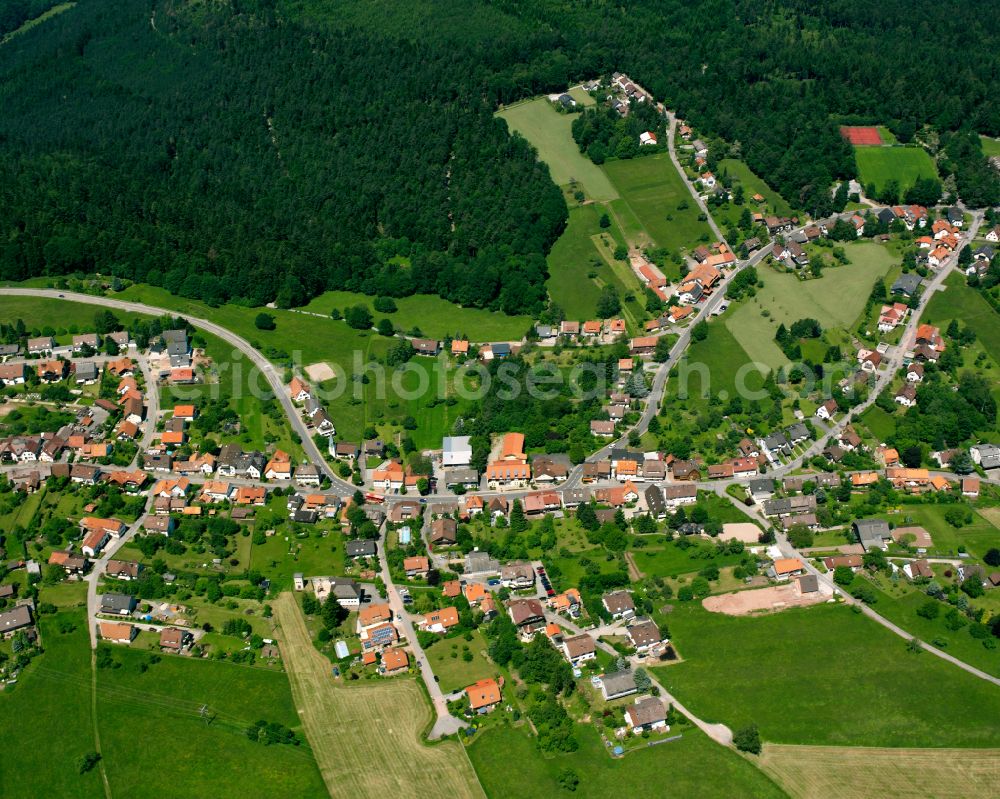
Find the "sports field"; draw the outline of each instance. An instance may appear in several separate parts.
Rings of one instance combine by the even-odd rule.
[[[631,240],[629,218],[630,213],[655,244],[672,250],[693,249],[704,235],[712,236],[707,222],[698,221],[699,209],[666,152],[655,155],[633,159],[608,161],[603,167],[610,178],[627,209],[622,222],[626,236]],[[683,202],[687,208],[677,209]]]
[[[883,142],[878,128],[873,126],[840,126],[840,134],[850,143],[856,146],[869,145],[881,145]]]
[[[726,325],[737,338],[752,358],[774,367],[784,364],[787,360],[772,339],[779,324],[789,325],[802,318],[816,318],[825,329],[836,328],[852,329],[862,312],[875,280],[885,275],[893,265],[896,257],[884,246],[871,242],[851,242],[844,246],[851,263],[825,269],[821,278],[802,281],[792,274],[776,272],[763,266],[758,269],[765,285],[756,295],[726,315]],[[762,315],[765,311],[769,313],[768,319]]]
[[[873,183],[879,191],[889,180],[894,179],[898,182],[901,192],[904,192],[920,178],[937,177],[937,171],[933,158],[920,146],[887,146],[885,147],[855,147],[855,156],[862,185],[866,187]]]
[[[750,722],[758,723],[763,739],[774,743],[853,746],[988,747],[997,744],[996,718],[1000,710],[1000,692],[992,685],[926,653],[910,654],[903,639],[843,605],[822,605],[751,618],[713,614],[692,603],[675,603],[674,611],[664,617],[685,661],[655,670],[661,682],[693,711],[708,722],[724,722],[734,730]],[[914,701],[919,697],[941,697],[941,701]]]
[[[630,752],[618,760],[610,757],[592,725],[574,726],[574,735],[580,743],[575,753],[541,754],[524,727],[496,726],[483,733],[467,749],[489,799],[552,799],[569,795],[583,799],[605,799],[612,796],[662,796],[704,799],[751,797],[762,799],[787,795],[749,761],[718,745],[690,726],[673,728],[670,733],[681,732],[681,739]],[[569,769],[580,780],[575,792],[569,793],[560,786],[559,777]]]
[[[904,749],[768,745],[764,749],[759,762],[764,771],[770,775],[795,799],[869,799],[873,797],[940,797],[971,798],[993,795],[997,788],[999,749]]]
[[[397,679],[346,686],[333,681],[330,662],[314,648],[301,613],[292,594],[284,592],[273,605],[282,633],[280,645],[291,683],[294,700],[331,798],[384,796],[405,797],[445,796],[456,799],[482,797],[482,790],[462,746],[452,741],[429,746],[419,739],[432,715],[420,688],[410,679]]]
[[[520,103],[504,109],[496,114],[506,120],[510,129],[521,134],[538,150],[539,158],[548,165],[553,181],[562,187],[574,180],[582,184],[589,198],[600,201],[614,200],[618,197],[618,193],[603,171],[580,152],[572,137],[571,127],[575,114],[561,114],[554,109],[546,98],[542,97]]]

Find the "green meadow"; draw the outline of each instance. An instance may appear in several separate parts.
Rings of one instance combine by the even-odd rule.
[[[631,214],[636,219],[652,244],[675,251],[694,248],[701,241],[711,240],[711,232],[707,222],[700,221],[698,207],[666,152],[654,155],[627,160],[612,160],[605,163],[604,168],[621,197],[626,210],[626,220]],[[628,235],[627,221],[624,226]]]
[[[36,799],[40,797],[58,797],[96,799],[104,796],[100,767],[80,775],[78,760],[96,750],[94,721],[92,713],[91,660],[85,611],[79,608],[41,617],[39,626],[44,653],[36,658],[22,674],[15,685],[0,694],[0,720],[5,736],[0,774],[0,794],[7,799]],[[43,601],[69,600],[71,596],[50,597],[45,595]],[[82,599],[85,594],[78,592],[75,598]]]
[[[615,200],[619,195],[615,187],[602,170],[581,153],[572,138],[571,127],[575,114],[562,114],[555,110],[544,96],[504,108],[497,115],[505,120],[512,132],[517,132],[525,138],[538,150],[539,158],[548,165],[553,181],[558,185],[563,186],[575,180],[581,184],[589,198],[599,201]]]
[[[733,617],[709,612],[696,604],[675,603],[673,611],[662,617],[685,660],[656,670],[659,678],[693,713],[708,721],[725,723],[735,729],[752,722],[759,726],[763,739],[775,743],[849,746],[984,747],[996,746],[996,719],[1000,709],[1000,692],[992,685],[926,653],[911,654],[901,638],[845,606],[828,604],[751,617]]]
[[[580,748],[574,753],[542,754],[524,728],[503,724],[489,728],[477,737],[467,750],[487,797],[494,799],[516,796],[526,799],[546,799],[568,795],[596,799],[611,796],[649,795],[712,799],[717,797],[767,799],[787,795],[747,759],[714,743],[698,730],[686,725],[679,739],[656,746],[637,749],[618,759],[611,759],[593,725],[576,725],[574,732]],[[559,777],[567,771],[573,771],[580,781],[571,795],[560,786]]]
[[[278,722],[303,735],[285,673],[227,663],[164,655],[155,662],[151,653],[114,645],[105,645],[118,667],[98,669],[98,710],[103,754],[113,795],[136,797],[188,796],[325,796],[325,786],[308,745],[266,745],[249,741],[244,730],[257,721]]]

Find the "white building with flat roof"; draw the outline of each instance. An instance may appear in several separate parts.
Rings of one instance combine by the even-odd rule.
[[[467,466],[471,463],[472,456],[471,437],[467,436],[456,436],[452,437],[444,437],[442,449],[442,467]]]

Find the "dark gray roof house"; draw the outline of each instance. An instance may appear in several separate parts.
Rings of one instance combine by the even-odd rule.
[[[915,273],[906,273],[900,275],[892,285],[891,290],[891,294],[902,294],[909,297],[915,294],[922,282],[920,275]]]
[[[858,519],[852,525],[854,531],[865,550],[875,547],[882,549],[886,549],[886,543],[892,536],[887,522],[880,519]]]
[[[32,625],[31,609],[26,605],[18,605],[11,609],[0,613],[0,634],[14,631]]]
[[[101,600],[101,612],[106,614],[117,615],[127,615],[136,609],[137,602],[136,598],[130,595],[115,593],[107,593],[102,595]]]
[[[629,670],[616,672],[605,674],[600,678],[602,694],[606,700],[610,700],[636,693],[637,689],[633,672]]]
[[[376,543],[371,540],[354,540],[346,542],[345,553],[348,558],[355,559],[365,557],[373,557],[376,553]]]
[[[662,517],[665,513],[666,508],[662,490],[657,485],[651,485],[645,489],[644,494],[646,505],[650,514],[655,517]]]

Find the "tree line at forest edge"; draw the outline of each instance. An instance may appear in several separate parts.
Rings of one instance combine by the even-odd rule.
[[[300,304],[327,288],[397,296],[426,291],[469,306],[537,314],[545,302],[545,255],[566,224],[566,203],[529,146],[492,115],[498,105],[618,69],[627,72],[710,137],[717,137],[796,206],[817,214],[831,208],[831,182],[856,173],[852,150],[838,137],[837,122],[884,120],[904,142],[927,124],[939,131],[940,165],[970,204],[1000,201],[1000,190],[971,130],[1000,134],[1000,109],[994,101],[999,37],[973,0],[948,5],[890,0],[859,11],[845,0],[810,5],[803,0],[706,0],[693,10],[680,0],[636,0],[627,13],[598,3],[568,5],[555,0],[466,2],[458,19],[427,15],[415,21],[390,8],[360,9],[336,0],[299,18],[276,0],[241,0],[207,7],[170,0],[139,5],[82,0],[76,7],[9,41],[0,52],[0,154],[0,278],[98,270],[211,302]],[[933,42],[914,57],[914,41]]]

